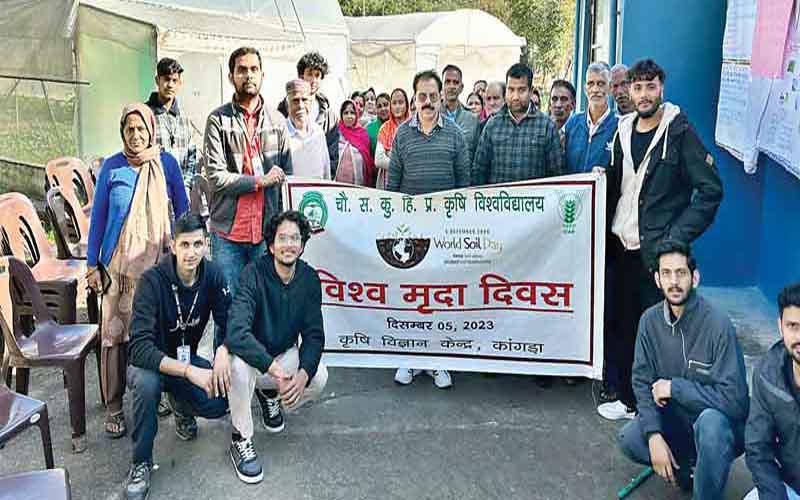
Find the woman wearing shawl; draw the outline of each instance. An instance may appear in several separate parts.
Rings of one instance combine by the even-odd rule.
[[[392,146],[396,132],[399,126],[410,117],[408,96],[402,88],[397,88],[391,92],[390,107],[390,118],[382,125],[378,134],[378,142],[376,147],[375,162],[377,173],[376,187],[379,189],[386,189],[388,177],[388,171],[390,160]]]
[[[128,331],[134,294],[138,280],[144,271],[157,263],[162,255],[168,252],[170,229],[169,201],[172,205],[176,218],[186,211],[188,204],[179,166],[171,154],[160,151],[155,138],[156,124],[155,117],[149,107],[141,103],[133,103],[124,108],[120,122],[123,150],[105,160],[99,173],[91,215],[87,257],[89,286],[102,296],[101,345],[101,385],[107,407],[105,430],[110,438],[119,438],[126,434],[126,427],[122,409],[127,359]]]
[[[339,128],[340,135],[339,142],[339,162],[336,172],[335,181],[370,187],[374,186],[374,164],[370,149],[368,133],[359,123],[358,116],[358,109],[353,101],[347,100],[341,104]]]

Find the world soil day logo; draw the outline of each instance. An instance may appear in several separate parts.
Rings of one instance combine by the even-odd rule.
[[[395,232],[390,234],[386,237],[377,239],[376,244],[379,253],[385,262],[391,266],[400,269],[407,269],[417,266],[425,257],[430,247],[430,238],[416,238],[411,235],[409,226],[404,224],[399,226]]]
[[[303,214],[308,221],[310,225],[312,233],[318,233],[323,231],[328,219],[328,208],[321,193],[316,191],[305,192],[299,206],[299,212]]]
[[[558,213],[563,222],[563,234],[574,234],[577,221],[579,218],[582,211],[582,200],[578,193],[568,193],[558,192]]]

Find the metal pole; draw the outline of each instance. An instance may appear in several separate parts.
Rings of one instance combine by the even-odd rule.
[[[573,85],[577,85],[578,79],[578,63],[580,47],[582,38],[580,34],[582,30],[581,15],[582,10],[581,7],[581,3],[589,0],[576,0],[575,21],[574,46],[572,64],[573,70],[572,81]]]
[[[60,139],[56,121],[54,113],[52,108],[49,102],[49,99],[44,81],[40,82],[42,88],[47,106],[51,120],[52,125],[55,132],[56,140],[57,138],[59,148],[63,156],[67,156],[61,140]]]
[[[618,21],[617,14],[618,0],[609,0],[609,59],[608,63],[611,68],[617,63],[617,27]]]

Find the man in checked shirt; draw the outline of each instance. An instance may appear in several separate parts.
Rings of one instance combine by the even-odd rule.
[[[192,131],[188,116],[182,113],[178,105],[177,95],[182,86],[182,78],[183,68],[176,60],[169,58],[162,58],[157,64],[155,80],[157,91],[152,92],[146,104],[150,107],[156,117],[157,125],[156,139],[160,147],[174,156],[180,166],[184,183],[188,196],[196,170],[197,162],[197,152],[196,145],[192,144]]]
[[[566,174],[564,154],[556,127],[549,117],[535,108],[530,101],[533,73],[526,64],[518,63],[511,66],[506,75],[506,85],[505,104],[494,116],[487,121],[478,143],[472,170],[472,185],[482,185],[512,182]]]

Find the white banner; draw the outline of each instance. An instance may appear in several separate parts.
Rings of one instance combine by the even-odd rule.
[[[321,279],[326,345],[324,359],[331,366],[440,369],[591,377],[602,378],[606,177],[592,174],[576,175],[414,196],[309,179],[289,178],[284,197],[286,205],[305,214],[315,230],[302,258],[315,267]]]

